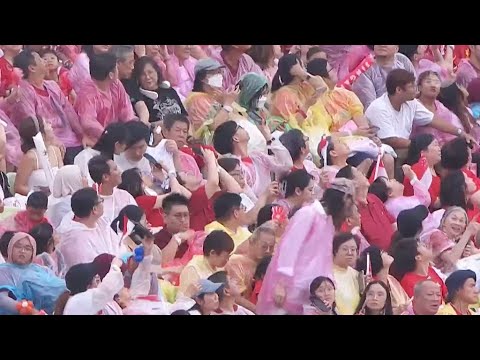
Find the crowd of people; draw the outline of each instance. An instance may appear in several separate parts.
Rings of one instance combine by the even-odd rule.
[[[53,315],[474,315],[480,307],[477,278],[480,274],[480,167],[480,45],[0,45],[0,314]]]

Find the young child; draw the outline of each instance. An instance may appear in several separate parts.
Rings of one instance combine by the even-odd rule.
[[[223,285],[217,291],[219,301],[219,305],[217,309],[212,312],[211,315],[255,315],[254,313],[247,309],[235,303],[235,298],[241,295],[239,290],[234,283],[230,281],[229,277],[225,271],[220,271],[211,275],[208,279],[209,280],[215,283],[220,283]]]

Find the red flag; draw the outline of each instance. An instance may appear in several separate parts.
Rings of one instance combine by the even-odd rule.
[[[328,143],[327,138],[324,134],[321,139],[317,148],[317,152],[323,159],[323,166],[327,166],[327,153]]]
[[[388,175],[385,168],[383,161],[383,154],[379,154],[375,163],[375,167],[370,177],[369,182],[372,183],[378,178],[380,177],[384,177],[388,179]]]
[[[426,158],[423,154],[423,156],[421,156],[418,162],[412,166],[412,169],[417,176],[418,180],[428,189],[430,188],[432,181],[432,174],[429,168],[429,166]]]

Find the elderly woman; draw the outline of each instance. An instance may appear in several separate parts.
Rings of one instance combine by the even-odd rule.
[[[32,301],[34,307],[33,314],[37,314],[40,310],[44,310],[48,314],[52,314],[57,298],[65,291],[65,282],[54,275],[52,271],[46,268],[32,262],[36,254],[36,244],[34,239],[29,235],[20,231],[14,235],[10,241],[8,247],[8,252],[7,263],[0,265],[0,314],[18,314],[17,306],[17,302],[23,300]]]
[[[50,221],[54,228],[57,228],[60,224],[62,220],[71,210],[70,200],[73,193],[87,186],[87,181],[85,177],[83,177],[79,167],[75,165],[68,165],[59,169],[55,176],[53,184],[53,192],[49,199],[49,205],[46,214],[47,217]]]

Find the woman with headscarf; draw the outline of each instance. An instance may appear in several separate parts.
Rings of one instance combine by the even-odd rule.
[[[18,302],[23,300],[32,301],[34,307],[33,314],[37,314],[40,310],[44,310],[48,314],[52,314],[56,302],[58,298],[65,290],[65,282],[53,274],[51,270],[32,262],[36,253],[36,242],[31,236],[23,232],[19,232],[14,235],[10,241],[8,247],[8,252],[7,263],[0,265],[0,314],[18,314],[17,306]]]
[[[470,270],[457,270],[448,277],[445,282],[448,291],[448,295],[446,301],[447,304],[441,307],[436,315],[473,315],[476,313],[470,308],[479,302],[479,293],[476,284],[477,277],[474,271]]]
[[[55,176],[53,184],[53,192],[49,198],[49,204],[46,215],[55,229],[60,225],[62,220],[71,210],[70,198],[78,190],[87,186],[87,182],[85,177],[83,177],[79,167],[75,165],[67,165],[58,170]]]

